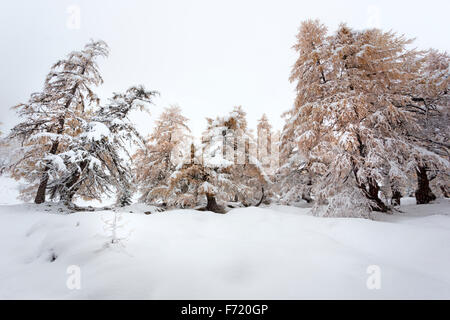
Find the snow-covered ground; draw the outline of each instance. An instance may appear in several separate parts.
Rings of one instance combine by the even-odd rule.
[[[417,206],[409,199],[402,208],[403,212],[393,216],[379,215],[375,221],[356,219],[325,219],[310,216],[307,208],[282,207],[236,209],[225,215],[185,210],[179,210],[148,215],[142,213],[149,209],[139,204],[127,208],[122,215],[127,223],[118,235],[129,235],[123,246],[104,247],[109,240],[102,221],[114,214],[109,212],[63,214],[56,206],[25,204],[17,204],[14,186],[5,177],[0,177],[0,299],[317,299],[450,299],[450,201],[442,200],[428,206]],[[70,290],[67,286],[68,266],[79,265],[81,272],[81,290]],[[372,265],[380,266],[381,289],[369,290],[366,284],[368,277],[367,268]]]

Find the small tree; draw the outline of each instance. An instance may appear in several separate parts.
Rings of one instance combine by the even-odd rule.
[[[0,130],[0,175],[3,174],[4,171],[6,167],[7,162],[6,155],[3,151],[5,148],[7,144],[4,140],[2,136],[2,132]],[[0,125],[2,124],[1,122]]]
[[[211,119],[207,119],[208,123],[207,130],[203,133],[201,146],[198,148],[191,144],[191,152],[172,174],[169,187],[167,191],[169,203],[176,204],[182,203],[194,206],[202,203],[202,196],[206,203],[206,210],[221,213],[225,212],[222,204],[231,201],[240,201],[247,205],[251,204],[256,194],[255,190],[261,191],[261,187],[270,182],[258,162],[255,156],[251,155],[250,148],[251,143],[256,151],[256,147],[252,139],[247,132],[247,123],[245,119],[245,113],[240,107],[236,107],[228,116]]]

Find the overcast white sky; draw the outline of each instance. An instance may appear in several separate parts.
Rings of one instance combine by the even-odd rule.
[[[166,105],[177,104],[181,106],[185,115],[191,119],[190,125],[197,136],[205,127],[205,116],[211,117],[228,112],[236,105],[242,105],[248,113],[249,123],[253,127],[264,112],[276,128],[282,128],[281,113],[290,108],[294,98],[293,86],[288,82],[290,69],[297,57],[291,48],[301,21],[310,18],[320,18],[333,32],[338,24],[345,21],[352,27],[359,29],[375,26],[396,31],[417,38],[416,43],[419,48],[434,48],[450,51],[449,23],[450,0],[390,0],[386,1],[286,0],[221,0],[176,1],[172,0],[129,1],[95,0],[82,1],[48,0],[3,0],[0,9],[0,119],[2,132],[8,129],[17,121],[10,107],[20,102],[26,102],[32,92],[40,91],[51,64],[73,50],[79,50],[90,38],[106,40],[111,50],[110,58],[99,63],[106,83],[97,91],[103,100],[114,91],[121,91],[134,84],[144,84],[147,88],[160,91],[162,96],[156,99],[151,113],[154,118]],[[151,118],[145,114],[133,117],[144,134],[151,129]],[[72,9],[75,4],[80,10],[80,24],[77,30]]]

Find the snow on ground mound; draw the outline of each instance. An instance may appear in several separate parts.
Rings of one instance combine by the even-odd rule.
[[[381,299],[450,298],[450,233],[449,200],[442,200],[436,204],[425,206],[408,205],[402,208],[403,213],[391,217],[383,216],[383,221],[352,219],[328,219],[311,217],[305,208],[281,207],[236,209],[225,215],[185,210],[180,210],[148,215],[123,213],[125,225],[119,236],[129,235],[123,246],[104,247],[109,240],[104,229],[104,219],[113,217],[112,212],[62,214],[60,208],[33,204],[0,206],[0,299],[259,299],[350,299]],[[381,290],[367,289],[367,267],[376,264],[381,268]],[[81,267],[81,290],[68,290],[66,283],[68,279],[67,268],[73,265]],[[148,208],[134,206],[130,211],[140,213]]]

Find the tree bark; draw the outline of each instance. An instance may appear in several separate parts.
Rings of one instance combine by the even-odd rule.
[[[78,190],[80,185],[76,186],[74,185],[79,181],[81,174],[87,166],[88,162],[87,161],[83,161],[80,165],[80,170],[76,171],[65,183],[65,190],[68,190],[62,196],[62,201],[66,203],[66,205],[70,205],[74,196]]]
[[[401,201],[402,195],[401,193],[397,188],[393,187],[392,190],[392,195],[391,204],[394,206],[399,206],[401,205]]]
[[[418,166],[416,169],[417,178],[418,184],[418,188],[415,193],[416,201],[418,205],[424,204],[428,204],[432,201],[436,200],[436,196],[435,196],[430,188],[429,183],[430,181],[427,174],[427,170],[426,166]]]
[[[50,170],[46,167],[43,174],[42,175],[38,189],[36,195],[34,202],[37,204],[41,204],[45,202],[46,196],[46,190],[48,182],[49,177],[48,176],[48,170]]]
[[[207,203],[206,210],[209,211],[216,213],[224,213],[224,209],[219,206],[218,205],[216,201],[215,196],[210,194],[206,194],[207,199]]]

